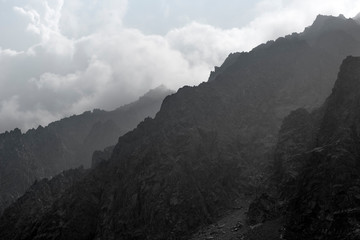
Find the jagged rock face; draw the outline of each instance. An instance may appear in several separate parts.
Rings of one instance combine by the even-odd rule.
[[[319,120],[320,126],[316,134],[316,143],[313,147],[312,154],[303,166],[302,172],[298,178],[296,189],[297,193],[290,203],[286,234],[288,239],[359,239],[360,210],[360,180],[359,176],[360,168],[360,131],[360,58],[348,57],[342,65],[332,93],[323,106],[324,114]]]
[[[323,113],[323,108],[315,110],[311,113],[304,109],[300,108],[290,113],[284,120],[279,132],[278,141],[274,153],[274,161],[272,181],[272,188],[276,188],[277,192],[281,193],[281,198],[288,199],[292,197],[295,193],[295,186],[297,182],[297,179],[303,168],[307,160],[311,155],[311,151],[316,141],[316,133],[319,127],[319,120]]]
[[[31,131],[24,136],[19,129],[0,135],[0,191],[0,212],[6,206],[24,193],[31,183],[35,181],[36,178],[41,178],[54,175],[58,173],[57,169],[62,169],[66,168],[66,161],[62,158],[63,152],[61,140],[46,129],[39,127],[37,131]]]
[[[37,179],[54,176],[64,170],[81,166],[82,165],[86,167],[90,166],[93,151],[103,149],[108,146],[116,144],[118,137],[135,127],[144,117],[153,116],[160,109],[160,105],[165,96],[173,92],[162,87],[149,92],[136,102],[111,111],[96,110],[67,118],[61,120],[50,124],[46,127],[41,127],[30,130],[24,134],[18,129],[0,135],[0,212],[12,202],[22,195],[29,186]]]
[[[250,205],[247,214],[247,221],[249,225],[254,225],[278,218],[281,214],[281,208],[279,204],[277,203],[277,199],[275,199],[264,193],[263,194],[256,198]]]
[[[211,81],[201,84],[197,87],[185,87],[165,99],[155,119],[147,119],[134,130],[121,137],[112,154],[110,160],[102,163],[91,171],[82,181],[57,200],[31,231],[36,233],[33,239],[70,239],[179,239],[201,224],[211,221],[218,211],[241,192],[249,192],[261,183],[263,170],[270,164],[267,159],[274,147],[282,119],[291,111],[299,107],[313,108],[319,106],[330,92],[340,61],[344,56],[335,51],[339,46],[334,44],[335,54],[329,54],[328,49],[321,49],[306,40],[303,36],[295,34],[258,47],[248,53],[235,54],[211,75]],[[347,51],[352,52],[355,45],[349,45]]]
[[[51,206],[57,198],[61,197],[65,190],[71,187],[85,176],[86,172],[83,168],[73,170],[69,170],[58,175],[51,180],[45,179],[42,180],[33,184],[27,192],[14,204],[4,212],[0,219],[0,239],[31,239],[37,233],[32,231],[37,224],[36,220],[41,219],[41,218]],[[32,218],[25,217],[27,216],[32,216]],[[11,229],[14,231],[7,231]]]
[[[109,160],[111,157],[111,155],[115,146],[110,146],[108,147],[107,147],[103,150],[102,151],[98,150],[94,151],[92,157],[92,163],[91,167],[94,168],[103,162]]]

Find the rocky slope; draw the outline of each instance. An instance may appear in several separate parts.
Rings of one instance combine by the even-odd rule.
[[[330,96],[322,108],[323,114],[319,115],[318,121],[320,122],[319,128],[315,132],[314,143],[307,159],[303,159],[302,167],[296,180],[294,195],[290,198],[289,211],[287,219],[285,239],[360,239],[360,180],[359,176],[360,168],[360,138],[359,134],[360,124],[360,58],[348,57],[342,64],[337,80]]]
[[[1,217],[1,229],[6,229],[10,228],[16,231],[5,232],[5,234],[1,234],[2,239],[31,239],[35,233],[31,231],[38,223],[31,220],[40,219],[44,215],[58,197],[59,199],[66,189],[70,188],[81,179],[85,176],[87,171],[82,168],[65,171],[50,180],[46,178],[35,182],[27,191],[24,195],[17,200],[17,202],[7,209]],[[30,220],[25,216],[32,216],[34,217]]]
[[[320,108],[310,113],[302,108],[292,112],[284,120],[279,133],[279,137],[274,156],[274,163],[273,181],[268,191],[276,197],[271,197],[265,193],[251,201],[246,215],[247,223],[252,225],[251,229],[244,224],[241,231],[232,233],[232,239],[279,239],[295,240],[299,239],[354,240],[360,238],[360,190],[358,173],[360,172],[359,158],[360,150],[359,126],[360,80],[360,57],[347,57],[343,62],[336,83],[330,96]],[[215,239],[220,239],[228,234],[222,224],[221,230],[200,230]],[[209,239],[204,236],[194,239]],[[232,225],[241,218],[233,220]]]
[[[92,153],[96,150],[100,150],[108,146],[116,143],[119,136],[136,127],[137,124],[147,116],[154,116],[159,109],[161,103],[165,96],[172,92],[162,86],[147,93],[137,101],[133,103],[119,108],[113,111],[107,111],[97,110],[85,112],[80,115],[75,115],[50,124],[46,127],[39,127],[23,133],[18,129],[6,133],[0,134],[0,211],[24,193],[27,188],[37,179],[54,176],[64,170],[76,167],[82,165],[86,167],[90,166]]]
[[[209,82],[201,84],[197,87],[184,87],[175,94],[165,98],[160,110],[154,119],[145,119],[137,128],[121,137],[114,149],[109,161],[103,162],[89,173],[78,183],[66,190],[66,193],[54,201],[50,208],[41,217],[29,213],[26,218],[38,223],[19,234],[17,239],[21,239],[29,232],[33,233],[33,239],[181,239],[200,225],[210,223],[224,207],[231,205],[231,201],[241,193],[251,194],[263,183],[264,171],[269,164],[282,119],[291,111],[300,107],[311,108],[319,106],[329,94],[341,61],[347,54],[358,54],[360,26],[354,21],[349,19],[319,16],[313,25],[301,34],[294,34],[260,46],[247,53],[232,54],[226,62],[211,75]],[[4,228],[6,219],[0,219],[0,238],[11,235],[15,229],[10,227]],[[339,37],[339,26],[345,26],[343,34]]]
[[[261,197],[254,200],[250,205],[247,215],[247,220],[268,226],[276,232],[283,225],[283,231],[277,233],[277,238],[292,240],[302,239],[351,240],[360,239],[360,201],[359,194],[360,189],[358,173],[360,172],[359,158],[360,150],[359,126],[360,80],[360,57],[347,57],[343,62],[336,82],[331,94],[322,106],[310,113],[304,109],[298,109],[292,112],[284,120],[280,131],[277,145],[275,149],[273,173],[268,192],[273,195],[273,206],[281,206],[280,211],[270,205],[264,207],[259,200],[263,201],[268,198]],[[255,230],[261,235],[265,234],[267,228],[259,228]],[[274,220],[279,222],[278,226],[273,225]]]
[[[296,184],[299,175],[304,165],[304,164],[311,154],[311,149],[314,145],[316,141],[316,132],[319,126],[319,119],[323,111],[318,109],[310,113],[306,109],[301,108],[290,113],[284,120],[280,129],[277,144],[274,153],[274,163],[270,189],[282,194],[281,198],[286,199],[290,198],[294,193],[295,189],[294,185]]]

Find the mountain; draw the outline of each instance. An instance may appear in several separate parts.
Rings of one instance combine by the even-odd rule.
[[[314,145],[316,141],[316,130],[319,124],[318,117],[321,113],[318,109],[311,113],[310,113],[305,109],[301,108],[291,112],[283,121],[278,137],[278,141],[274,151],[273,182],[273,186],[271,187],[281,192],[282,198],[289,199],[295,190],[294,184],[295,185],[300,172],[305,162],[309,155],[308,153]]]
[[[355,21],[359,23],[360,23],[360,13],[358,13],[354,18]]]
[[[30,233],[33,239],[179,239],[184,238],[199,226],[207,224],[216,219],[219,214],[232,205],[232,200],[243,194],[252,195],[264,186],[267,178],[282,121],[291,111],[299,108],[314,109],[320,106],[330,93],[335,80],[340,63],[346,56],[360,54],[359,41],[360,26],[354,20],[341,17],[319,16],[312,25],[300,34],[293,34],[259,46],[248,52],[231,54],[224,64],[210,75],[209,81],[196,87],[183,87],[176,94],[166,97],[154,119],[148,118],[139,124],[135,129],[120,137],[109,159],[101,162],[93,168],[78,182],[64,191],[61,197],[53,199],[41,216],[28,211],[22,216],[12,210],[12,206],[6,210],[0,220],[0,238],[17,235],[11,239],[25,239]],[[29,228],[19,231],[16,224],[25,220],[33,223]],[[309,126],[313,126],[310,116],[300,110],[298,114],[309,120]],[[6,224],[9,214],[14,219],[13,224]],[[300,134],[299,141],[307,136],[305,131],[304,136]],[[278,148],[279,157],[285,151]],[[308,128],[299,123],[298,128]],[[306,148],[306,143],[299,150]]]
[[[46,127],[39,126],[37,129],[31,129],[24,134],[18,129],[0,134],[0,212],[12,202],[22,195],[29,186],[37,179],[54,176],[64,170],[81,166],[89,167],[91,163],[92,153],[96,150],[101,150],[106,147],[116,144],[118,137],[130,130],[136,127],[137,124],[146,117],[155,115],[159,108],[164,97],[172,92],[161,85],[160,87],[150,91],[135,102],[111,111],[96,110],[85,112],[80,115],[76,115],[51,123]]]
[[[317,115],[318,127],[313,130],[313,145],[307,148],[307,156],[300,165],[297,177],[293,185],[293,194],[288,199],[289,203],[285,236],[289,239],[360,239],[360,180],[359,176],[360,168],[360,110],[360,57],[348,57],[343,62],[336,82],[330,96],[321,108],[322,113]],[[303,143],[307,141],[298,141]]]
[[[50,179],[45,178],[39,181],[37,181],[28,189],[26,193],[17,200],[16,203],[11,205],[1,218],[6,219],[5,225],[1,225],[4,229],[8,228],[17,230],[10,232],[4,231],[1,238],[4,239],[19,239],[18,233],[22,233],[21,239],[31,239],[34,233],[31,231],[36,225],[36,223],[23,216],[28,216],[30,215],[37,218],[42,217],[51,206],[56,199],[61,197],[67,189],[72,187],[84,177],[88,171],[82,168],[78,168],[65,171]]]

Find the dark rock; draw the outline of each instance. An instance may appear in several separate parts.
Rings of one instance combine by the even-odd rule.
[[[281,206],[279,206],[278,201],[276,198],[271,197],[265,193],[264,193],[258,197],[250,204],[249,209],[247,213],[247,221],[249,225],[254,225],[279,218],[281,215]]]
[[[109,160],[113,151],[114,147],[115,146],[111,146],[106,148],[102,151],[94,151],[92,158],[92,163],[91,167],[94,168],[96,168],[101,162]]]
[[[70,170],[63,172],[50,180],[46,178],[35,182],[22,197],[21,197],[10,207],[6,209],[0,219],[0,239],[32,239],[37,233],[33,231],[38,224],[38,221],[43,218],[46,213],[51,207],[55,200],[61,197],[67,189],[73,186],[85,176],[86,172],[83,168],[77,168],[79,169]]]
[[[172,92],[161,86],[158,88],[150,91],[134,103],[121,107],[113,111],[104,111],[96,109],[91,112],[89,111],[79,115],[75,115],[52,123],[45,127],[39,126],[36,130],[32,129],[23,134],[19,129],[0,134],[0,212],[24,193],[29,186],[37,179],[54,176],[64,170],[81,166],[89,167],[91,163],[91,156],[94,151],[103,149],[108,146],[116,144],[119,136],[134,128],[145,117],[149,116],[153,117],[158,110],[164,97]]]
[[[319,127],[320,121],[318,120],[323,113],[323,109],[318,109],[310,113],[304,109],[300,108],[290,113],[284,120],[279,133],[277,145],[274,152],[273,181],[273,187],[281,194],[280,199],[288,199],[295,194],[294,192],[296,188],[295,186],[299,175],[304,167],[307,160],[311,155],[311,150],[316,142],[316,133]]]
[[[310,156],[304,164],[296,185],[296,194],[290,201],[287,218],[286,229],[286,239],[358,239],[358,227],[360,223],[360,203],[358,198],[360,191],[360,180],[359,176],[360,168],[359,162],[360,156],[360,139],[359,135],[360,123],[360,58],[349,57],[344,60],[332,93],[323,106],[324,113],[319,120],[320,126],[316,133],[316,141]]]

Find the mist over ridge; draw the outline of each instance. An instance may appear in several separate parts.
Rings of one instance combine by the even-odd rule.
[[[220,65],[231,52],[249,51],[258,44],[292,32],[301,32],[319,13],[337,15],[343,13],[347,17],[355,16],[360,6],[357,1],[327,1],[326,5],[321,1],[277,1],[257,0],[241,8],[238,2],[226,10],[209,3],[203,6],[204,1],[197,3],[192,11],[201,11],[203,14],[191,14],[187,16],[183,11],[192,5],[188,1],[172,2],[155,1],[150,7],[162,9],[161,21],[166,21],[169,25],[165,32],[159,35],[155,29],[148,34],[142,29],[150,29],[151,20],[139,25],[129,25],[129,14],[142,12],[137,2],[106,0],[101,2],[78,0],[70,1],[64,0],[48,1],[32,0],[0,1],[0,27],[2,34],[0,41],[0,133],[17,127],[23,130],[47,124],[55,120],[95,108],[110,110],[124,104],[135,100],[148,90],[162,84],[174,90],[185,85],[196,85],[207,80],[210,71],[216,66]],[[245,9],[250,13],[246,18],[234,21],[231,25],[211,25],[223,16],[230,17],[229,10],[236,16]],[[178,10],[180,15],[171,15]],[[152,16],[152,11],[147,12]]]
[[[209,81],[195,86],[185,86],[165,98],[159,111],[154,118],[146,118],[134,129],[119,138],[117,144],[109,151],[98,152],[95,166],[87,171],[75,170],[81,176],[75,180],[72,170],[62,174],[49,181],[45,180],[34,184],[29,191],[3,212],[0,222],[0,237],[7,239],[20,239],[30,237],[36,239],[100,239],[188,239],[197,228],[216,222],[219,216],[239,208],[233,206],[239,198],[253,201],[249,208],[249,224],[242,218],[242,225],[249,227],[245,235],[233,231],[233,236],[251,239],[257,234],[267,230],[270,224],[272,235],[279,238],[283,231],[298,237],[302,230],[311,238],[313,227],[320,226],[315,236],[323,237],[323,228],[336,236],[343,236],[337,229],[346,229],[347,233],[357,233],[356,217],[349,217],[345,228],[333,221],[338,211],[337,201],[328,206],[318,196],[326,198],[336,181],[347,181],[355,168],[346,168],[348,163],[352,166],[357,161],[348,161],[342,165],[345,175],[339,175],[335,182],[327,181],[325,191],[312,191],[312,186],[322,185],[298,171],[294,161],[300,160],[299,169],[320,162],[319,168],[314,168],[320,179],[326,179],[328,173],[337,173],[320,164],[328,159],[338,160],[337,153],[350,151],[343,156],[357,156],[358,144],[358,111],[348,111],[357,109],[359,80],[359,58],[346,56],[360,54],[360,25],[353,19],[341,16],[318,15],[310,26],[300,33],[294,33],[259,45],[249,52],[232,53],[211,75]],[[330,158],[323,158],[321,154],[313,161],[307,162],[305,158],[295,158],[292,154],[308,153],[307,147],[323,143],[322,139],[312,140],[315,135],[336,146]],[[295,184],[294,192],[284,190],[294,198],[288,199],[266,195],[282,190],[281,176],[291,176],[290,182],[284,181],[284,185]],[[274,149],[279,149],[279,176],[274,176]],[[313,125],[310,110],[315,110],[314,118],[320,119],[319,136],[316,131],[318,122]],[[297,200],[308,195],[312,201],[304,201],[296,208]],[[358,203],[353,201],[340,201],[350,207]],[[59,186],[56,191],[48,193],[43,189]],[[328,220],[330,224],[317,220],[317,216]],[[303,179],[305,185],[309,182],[309,188],[301,188]],[[45,205],[41,205],[35,196],[45,201]],[[291,209],[291,205],[296,207],[283,214],[282,209]],[[304,222],[295,216],[306,216]],[[307,218],[314,224],[307,226]],[[301,214],[296,214],[296,209],[302,209]],[[291,225],[292,221],[305,224]],[[289,220],[281,217],[294,216]],[[279,218],[274,224],[273,218]]]

